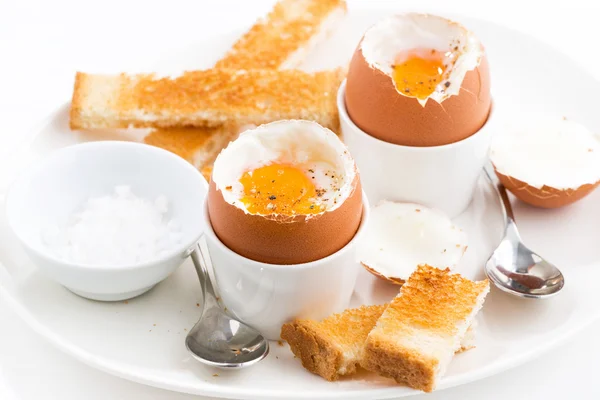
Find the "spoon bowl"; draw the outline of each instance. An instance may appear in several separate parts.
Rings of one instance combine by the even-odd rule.
[[[185,343],[188,350],[196,360],[208,365],[219,368],[234,369],[251,366],[266,357],[269,351],[269,343],[257,330],[230,316],[218,305],[217,297],[211,282],[206,263],[200,246],[196,245],[191,252],[191,257],[199,277],[203,292],[203,311],[199,320],[187,335]]]
[[[261,360],[268,352],[268,342],[261,337],[255,330],[237,321],[226,316],[222,313],[213,313],[209,311],[194,327],[186,338],[186,346],[194,358],[203,363],[220,368],[237,368],[249,366]],[[257,354],[263,355],[257,358]]]
[[[557,294],[564,286],[564,277],[557,267],[524,245],[518,231],[510,202],[505,188],[495,175],[492,165],[488,165],[485,169],[485,173],[493,185],[500,198],[505,221],[505,230],[503,239],[485,264],[485,273],[495,286],[503,291],[520,297],[531,298],[546,298]]]
[[[508,239],[518,233],[510,225],[507,228],[505,237],[485,265],[485,272],[488,277],[497,287],[506,292],[528,298],[537,298],[548,297],[559,292],[564,287],[564,277],[558,268],[525,246],[522,242]]]

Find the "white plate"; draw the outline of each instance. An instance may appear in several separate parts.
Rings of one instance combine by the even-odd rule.
[[[8,230],[3,214],[0,220],[0,296],[37,332],[59,348],[93,367],[130,380],[167,389],[210,396],[244,398],[386,398],[410,395],[418,392],[395,385],[388,380],[364,374],[332,383],[306,372],[286,347],[273,343],[272,352],[267,359],[251,369],[227,372],[215,370],[199,364],[189,357],[184,347],[184,337],[198,317],[199,288],[193,268],[189,263],[145,295],[125,303],[101,303],[84,300],[40,275],[25,256]],[[493,289],[479,317],[478,347],[455,357],[439,389],[470,382],[522,363],[547,350],[596,319],[600,314],[600,294],[595,285],[600,277],[600,190],[571,207],[558,210],[540,210],[518,203],[514,209],[526,243],[563,268],[567,285],[561,295],[546,301],[517,300]],[[492,68],[493,88],[498,116],[507,115],[513,110],[550,111],[581,121],[593,130],[600,131],[600,116],[594,105],[600,84],[570,60],[543,44],[522,34],[485,22],[463,18],[463,22],[478,34],[487,47]],[[483,181],[471,207],[456,222],[468,232],[471,244],[459,271],[472,278],[483,278],[482,265],[501,235],[497,201]],[[45,122],[15,159],[2,165],[2,188],[26,164],[61,146],[82,141],[122,137],[113,133],[83,134],[68,131],[68,106],[63,106]],[[351,13],[345,24],[330,41],[313,54],[308,67],[333,66],[348,59],[365,28],[388,11]],[[162,65],[164,70],[189,69],[211,64],[237,36],[232,35],[168,58],[169,62]],[[379,281],[362,271],[353,300],[356,304],[387,300],[397,292],[397,287]]]

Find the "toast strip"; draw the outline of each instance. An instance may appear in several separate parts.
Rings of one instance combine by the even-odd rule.
[[[312,48],[326,36],[346,12],[346,4],[344,0],[283,0],[278,2],[267,16],[258,20],[254,26],[234,44],[224,57],[216,63],[216,68],[243,69],[282,69],[299,67]],[[157,129],[143,139],[145,143],[164,148],[179,155],[201,170],[206,179],[210,181],[211,165],[219,151],[230,141],[235,139],[241,130],[236,125],[226,124],[221,128],[199,128],[195,136],[193,130],[169,129]]]
[[[176,154],[188,161],[197,168],[202,168],[206,165],[211,164],[220,150],[226,146],[240,132],[239,126],[223,125],[215,128],[170,128],[153,130],[148,135],[144,137],[144,143],[162,148]]]
[[[306,119],[315,121],[337,132],[339,123],[336,110],[336,92],[344,76],[342,69],[309,73],[293,70],[254,70],[240,71],[212,69],[210,70],[188,72],[177,78],[158,78],[151,74],[129,75],[97,75],[77,73],[72,102],[70,124],[72,129],[109,128],[163,128],[180,126],[213,127],[226,123],[236,125],[259,124],[281,119]]]
[[[434,389],[438,378],[443,375],[455,352],[460,350],[462,340],[482,305],[489,288],[489,281],[474,282],[455,274],[451,274],[448,269],[442,270],[423,265],[418,267],[401,289],[399,294],[389,305],[366,340],[361,365],[366,369],[394,379],[399,383],[428,392]]]
[[[280,0],[265,18],[259,20],[246,34],[241,37],[217,64],[217,68],[234,70],[293,68],[298,67],[312,48],[329,34],[346,12],[346,4],[344,0]],[[177,128],[156,129],[143,139],[145,143],[164,148],[179,155],[201,170],[206,178],[210,180],[210,166],[218,153],[230,140],[234,140],[241,130],[236,122],[227,122],[222,126],[209,128],[203,127],[197,129]],[[84,74],[77,74],[71,114],[71,129],[88,129],[121,126],[125,125],[127,121],[117,121],[115,110],[101,104],[115,100],[110,90],[118,89],[113,84],[112,88],[103,88],[99,85],[85,86],[91,83]],[[97,108],[95,118],[85,112],[85,105]],[[171,123],[164,123],[156,126],[179,126],[179,118]],[[101,93],[93,100],[92,88],[100,89]],[[128,125],[133,126],[148,126],[148,122],[141,123],[137,122]],[[337,122],[333,122],[329,128],[337,128]],[[101,115],[105,110],[109,110],[107,115]],[[146,113],[139,109],[140,116]],[[107,79],[108,84],[113,80]]]
[[[276,69],[297,68],[315,45],[327,36],[339,20],[343,18],[346,12],[346,4],[344,0],[280,0],[266,17],[257,21],[253,27],[237,41],[221,60],[216,63],[215,68],[250,69]]]
[[[369,333],[388,305],[375,305],[346,310],[339,314],[335,314],[319,322],[312,320],[298,320],[283,325],[280,337],[288,342],[294,355],[300,359],[304,368],[330,381],[337,380],[340,376],[355,373],[359,364],[364,343]]]
[[[345,375],[349,375],[355,373],[361,361],[362,357],[364,344],[370,331],[375,327],[376,323],[388,305],[379,305],[363,306],[359,308],[349,309],[339,314],[335,314],[319,322],[313,320],[299,319],[283,325],[281,334],[281,338],[287,341],[294,355],[300,359],[304,368],[330,381],[334,381]],[[474,326],[470,326],[458,352],[466,351],[474,347]]]

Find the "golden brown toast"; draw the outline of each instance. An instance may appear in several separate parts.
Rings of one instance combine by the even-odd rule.
[[[201,126],[197,130],[182,128],[181,121],[186,119],[175,115],[172,121],[151,122],[144,120],[146,110],[140,109],[138,115],[143,121],[120,120],[118,107],[121,89],[131,84],[131,79],[115,79],[111,77],[95,76],[77,73],[71,115],[71,129],[91,129],[130,125],[135,127],[148,126],[170,127],[165,129],[157,129],[143,139],[145,143],[165,148],[181,156],[203,171],[204,176],[209,178],[211,164],[218,153],[230,140],[234,140],[240,131],[237,121],[217,122],[207,122],[206,125],[216,125],[216,127]],[[344,0],[280,0],[265,18],[261,19],[244,35],[240,38],[217,64],[216,68],[236,70],[294,68],[300,65],[312,47],[324,38],[344,15],[346,11],[346,4]],[[333,121],[330,127],[337,128],[337,110],[333,110],[335,115],[329,118],[324,115],[332,109],[325,107],[317,119]],[[276,119],[282,118],[275,109],[279,101],[275,100],[271,115]],[[306,103],[301,92],[297,99],[298,107],[302,108]],[[308,111],[307,114],[317,115],[320,111]],[[234,120],[239,110],[232,110]],[[191,125],[201,125],[195,121]],[[262,79],[256,83],[262,85]],[[230,92],[236,92],[235,86]],[[167,119],[172,116],[168,112]]]
[[[206,180],[210,182],[211,177],[213,168],[212,163],[210,165],[206,165],[200,169],[201,174],[204,176]]]
[[[144,139],[145,143],[165,149],[174,153],[185,159],[197,168],[202,169],[212,164],[220,150],[227,146],[230,141],[234,139],[241,130],[238,126],[224,125],[219,127],[209,128],[168,128],[152,130]]]
[[[340,376],[354,373],[360,361],[364,343],[369,333],[385,309],[388,305],[375,305],[346,310],[339,314],[335,314],[319,322],[312,320],[298,320],[283,325],[281,334],[281,338],[287,341],[292,351],[301,361],[304,368],[330,381],[337,380]]]
[[[330,381],[338,380],[340,376],[354,374],[361,361],[364,344],[370,331],[374,328],[377,321],[388,305],[381,305],[363,306],[359,308],[346,310],[342,313],[333,315],[320,322],[307,319],[299,319],[283,325],[281,335],[282,339],[286,340],[295,356],[299,358],[306,369]],[[474,347],[474,330],[470,327],[458,352],[465,351]]]
[[[253,27],[237,41],[221,60],[217,62],[215,68],[226,68],[239,70],[252,69],[281,69],[298,67],[312,48],[326,36],[346,12],[346,4],[344,0],[283,0],[278,2],[267,16],[257,21]],[[147,143],[158,146],[174,152],[191,162],[202,171],[208,181],[210,177],[210,165],[220,150],[231,140],[235,139],[239,130],[233,125],[226,123],[223,127],[213,128],[200,128],[200,133],[197,138],[189,129],[182,135],[178,129],[158,129],[143,140]],[[204,138],[209,135],[214,144]],[[216,143],[222,143],[221,148]]]
[[[461,341],[482,305],[489,288],[488,280],[473,282],[457,274],[451,274],[448,269],[444,270],[422,265],[413,273],[402,287],[399,294],[388,306],[366,339],[361,365],[366,369],[394,379],[399,383],[428,392],[434,389],[438,378],[443,375],[455,352],[461,349]]]
[[[315,121],[337,132],[339,123],[336,110],[336,92],[344,76],[343,69],[308,73],[297,70],[212,70],[188,72],[177,78],[164,77],[159,78],[151,74],[129,75],[94,75],[82,73],[77,73],[72,102],[70,124],[72,129],[117,128],[162,128],[187,126],[200,127],[215,127],[226,123],[235,125],[260,124],[281,119],[306,119]]]
[[[342,0],[282,0],[277,2],[272,10],[265,18],[258,20],[252,28],[237,41],[221,60],[216,63],[215,68],[250,69],[278,69],[297,68],[314,45],[322,40],[345,14],[346,10],[346,2]]]

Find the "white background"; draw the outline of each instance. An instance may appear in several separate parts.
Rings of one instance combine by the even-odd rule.
[[[191,45],[205,35],[211,36],[248,26],[271,7],[273,0],[241,0],[135,1],[0,0],[0,158],[8,155],[26,132],[55,108],[69,99],[75,70],[143,70],[154,64],[164,50]],[[60,353],[37,336],[4,305],[0,304],[0,400],[18,399],[27,400],[50,399],[72,400],[127,399],[180,400],[193,398],[131,383],[94,370]],[[567,0],[556,6],[549,1],[520,0],[386,1],[364,0],[350,3],[359,7],[385,7],[393,4],[398,7],[428,11],[449,12],[478,17],[515,28],[552,44],[600,78],[600,1]],[[560,399],[570,397],[581,399],[599,399],[600,395],[597,372],[600,368],[600,323],[595,323],[550,354],[508,372],[468,385],[417,398],[430,399]],[[560,85],[568,85],[569,75],[561,82],[547,82],[560,90]],[[545,68],[545,60],[539,60],[540,68]],[[600,102],[589,107],[600,107]]]

